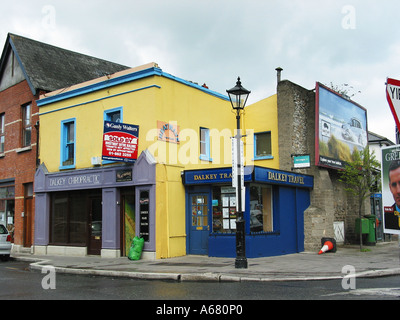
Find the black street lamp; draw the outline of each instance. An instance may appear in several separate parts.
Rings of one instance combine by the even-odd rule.
[[[251,92],[242,87],[241,82],[239,77],[235,87],[227,91],[233,108],[236,112],[237,128],[236,143],[237,141],[237,153],[236,155],[237,159],[236,163],[237,167],[237,186],[236,184],[238,199],[237,199],[236,226],[236,253],[235,268],[239,268],[244,269],[248,267],[248,265],[245,250],[245,222],[242,207],[242,181],[241,164],[241,153],[241,143],[240,113],[245,107],[248,97]]]

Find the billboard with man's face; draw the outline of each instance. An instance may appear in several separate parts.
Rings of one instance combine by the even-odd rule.
[[[361,150],[366,147],[368,142],[367,129],[367,113],[365,109],[351,100],[345,98],[322,84],[317,83],[316,90],[316,165],[334,168],[343,168],[346,162],[352,161],[352,155],[355,150]]]
[[[384,211],[383,220],[384,233],[395,234],[400,234],[400,145],[399,145],[382,148],[382,162],[381,166],[382,182],[382,199]]]

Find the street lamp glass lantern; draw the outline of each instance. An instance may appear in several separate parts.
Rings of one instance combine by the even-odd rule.
[[[231,89],[227,90],[232,106],[234,110],[243,110],[246,104],[248,97],[251,92],[244,88],[241,84],[240,77],[238,77],[238,82],[237,80],[236,86]]]

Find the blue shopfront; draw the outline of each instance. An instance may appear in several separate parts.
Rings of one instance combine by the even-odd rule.
[[[313,187],[314,181],[312,176],[254,166],[245,168],[244,180],[245,186],[245,205],[246,257],[251,258],[272,256],[296,253],[304,251],[304,211],[310,206],[310,193]],[[236,257],[236,189],[232,187],[232,168],[219,168],[217,169],[195,170],[184,171],[182,176],[186,191],[187,254],[193,254],[206,255],[214,257]]]

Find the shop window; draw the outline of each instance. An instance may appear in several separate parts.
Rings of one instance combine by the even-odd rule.
[[[250,213],[249,217],[250,223],[250,232],[254,233],[261,232],[273,232],[273,222],[272,189],[270,186],[252,185],[250,187]]]
[[[272,159],[271,135],[271,132],[262,132],[260,133],[255,133],[254,136],[254,158],[255,160],[266,159]]]
[[[213,208],[212,223],[212,233],[234,233],[236,230],[236,199],[235,188],[230,187],[213,187],[212,208]]]
[[[70,245],[83,246],[87,245],[88,237],[88,213],[90,197],[91,195],[99,197],[101,193],[95,191],[87,193],[78,191],[76,192],[61,192],[53,193],[51,197],[51,207],[50,230],[50,240],[51,244],[62,245]]]
[[[75,130],[76,132],[75,125],[75,119],[68,120],[62,121],[61,128],[61,165],[60,169],[67,169],[74,168],[75,164],[75,147],[76,139]]]
[[[67,194],[53,194],[52,199],[52,203],[51,228],[50,226],[51,234],[51,243],[65,244],[69,242],[68,239],[68,198]]]
[[[208,128],[202,128],[201,126],[200,131],[200,158],[201,160],[212,161],[211,157],[210,156],[210,133]]]
[[[22,106],[22,147],[27,147],[31,145],[31,135],[32,131],[31,116],[31,104],[27,104],[27,105]]]
[[[5,114],[3,113],[4,114],[0,114],[0,154],[4,153],[5,149]]]

